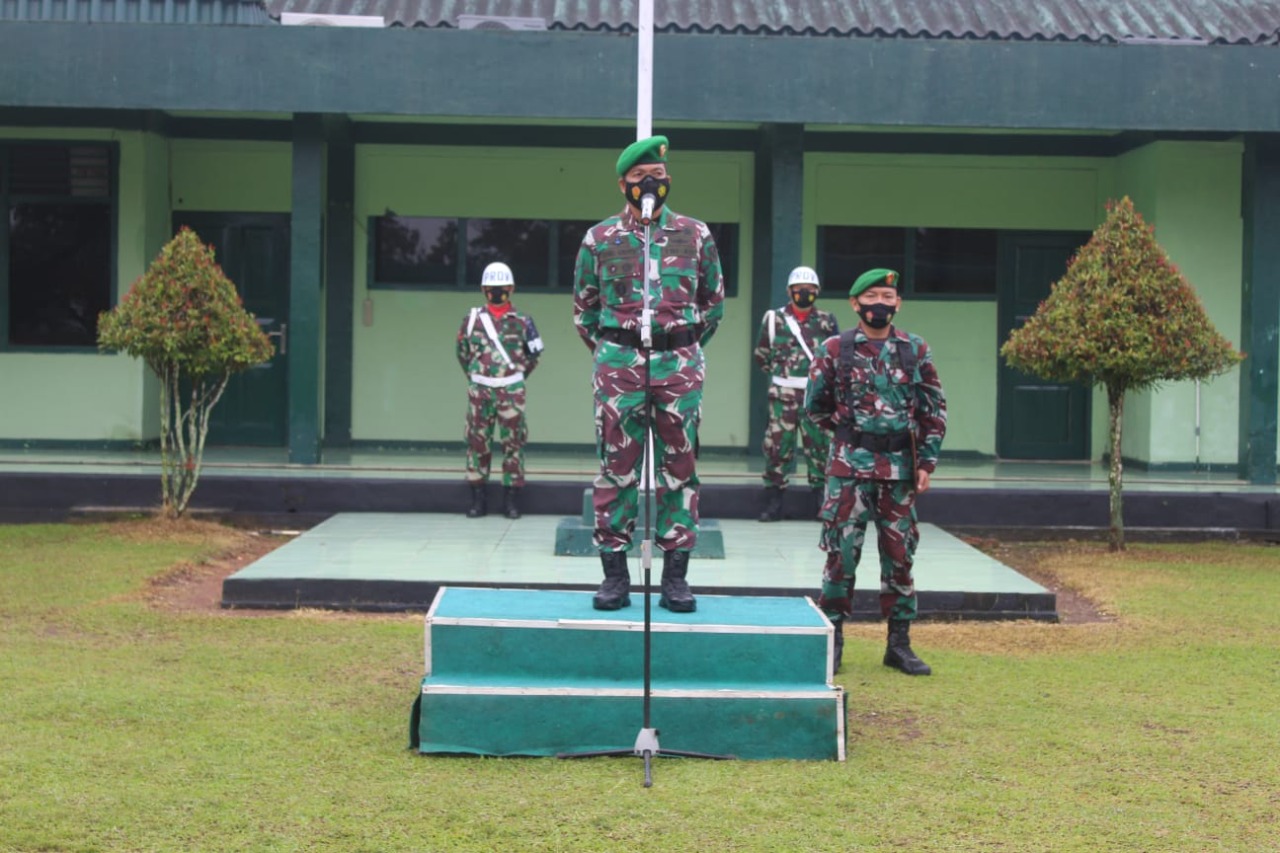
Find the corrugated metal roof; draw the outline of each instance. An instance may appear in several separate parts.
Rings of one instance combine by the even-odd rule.
[[[258,25],[275,23],[260,0],[0,0],[0,20],[17,20],[95,23],[161,23]]]
[[[986,40],[1058,40],[1104,42],[1145,39],[1238,44],[1275,44],[1280,38],[1280,0],[655,0],[655,28],[661,32],[981,39]],[[486,15],[545,19],[549,29],[619,32],[633,32],[638,0],[265,0],[273,18],[284,12],[380,15],[392,26],[456,27],[459,15]]]

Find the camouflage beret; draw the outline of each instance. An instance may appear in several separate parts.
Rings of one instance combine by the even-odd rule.
[[[896,271],[880,268],[867,271],[857,278],[849,291],[849,297],[853,298],[873,287],[886,286],[898,289],[900,277]]]
[[[622,177],[633,167],[638,164],[659,163],[665,163],[669,144],[668,137],[659,135],[637,141],[626,147],[619,156],[616,167],[618,176]]]

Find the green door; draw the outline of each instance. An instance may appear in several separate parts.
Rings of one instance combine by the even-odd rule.
[[[998,368],[997,426],[997,456],[1008,459],[1078,460],[1089,459],[1090,389],[1085,385],[1052,383],[1010,368],[1001,357]],[[1012,331],[1025,323],[1065,271],[1070,257],[1091,235],[1074,232],[1009,232],[1001,235],[998,278],[998,346],[1003,345]]]
[[[275,343],[275,356],[268,362],[232,377],[224,394],[210,415],[209,444],[283,447],[287,440],[290,217],[286,214],[174,213],[174,230],[187,225],[215,250],[216,259],[229,279],[236,285],[244,304]]]

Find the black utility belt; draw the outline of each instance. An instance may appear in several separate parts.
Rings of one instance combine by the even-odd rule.
[[[699,338],[697,331],[691,328],[685,328],[672,332],[663,332],[656,330],[652,333],[652,350],[663,351],[669,351],[687,347],[698,342]],[[616,344],[637,349],[642,347],[640,333],[633,330],[609,327],[601,330],[601,338]]]
[[[911,433],[905,432],[886,434],[877,434],[856,432],[850,425],[842,424],[835,431],[836,438],[842,442],[875,452],[884,453],[906,450],[911,447]]]

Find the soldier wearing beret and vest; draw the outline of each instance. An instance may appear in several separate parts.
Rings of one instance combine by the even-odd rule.
[[[805,461],[808,484],[820,503],[830,436],[804,412],[803,404],[810,366],[820,343],[840,331],[834,314],[814,307],[821,287],[817,273],[809,267],[801,266],[792,270],[788,278],[789,304],[765,312],[753,354],[755,362],[771,378],[768,393],[768,421],[763,439],[765,506],[759,518],[763,523],[782,519],[783,493],[787,486],[788,472],[799,443]],[[809,509],[810,518],[817,510]]]
[[[706,224],[668,209],[671,180],[667,167],[668,138],[656,135],[628,146],[617,160],[618,187],[626,200],[621,212],[591,227],[583,238],[574,273],[574,323],[594,358],[594,405],[600,469],[594,485],[595,542],[601,553],[604,580],[592,603],[596,609],[613,610],[630,605],[630,581],[626,558],[639,510],[638,488],[647,426],[651,418],[656,466],[656,544],[664,553],[660,605],[674,612],[692,612],[697,606],[687,582],[688,559],[698,534],[698,481],[695,462],[704,373],[703,346],[710,340],[723,314],[724,283],[717,249]],[[646,413],[645,353],[641,337],[646,265],[656,269],[660,281],[651,286],[652,344],[647,355],[653,404]],[[650,220],[651,246],[648,264],[644,256],[644,196],[656,200]]]
[[[527,440],[525,379],[535,368],[544,346],[532,318],[515,310],[510,299],[515,286],[513,274],[505,263],[491,263],[483,271],[481,286],[487,304],[471,309],[463,319],[456,341],[457,359],[469,381],[465,439],[467,444],[466,477],[472,490],[472,504],[467,513],[469,519],[487,515],[486,484],[490,474],[491,444],[496,424],[503,453],[504,515],[512,520],[520,517],[517,501],[518,490],[524,486],[523,448]]]
[[[883,663],[910,675],[928,675],[932,670],[910,649],[909,628],[917,613],[912,566],[918,539],[915,499],[928,489],[946,429],[946,406],[943,390],[926,341],[897,329],[891,322],[901,306],[900,279],[895,271],[875,268],[859,277],[850,290],[850,303],[859,318],[858,326],[822,343],[810,372],[804,407],[819,424],[834,432],[827,468],[821,547],[827,553],[819,604],[836,625],[835,669],[839,668],[843,643],[842,622],[852,616],[854,573],[860,557],[868,523],[874,521],[880,554],[880,611],[888,620],[888,641]]]

